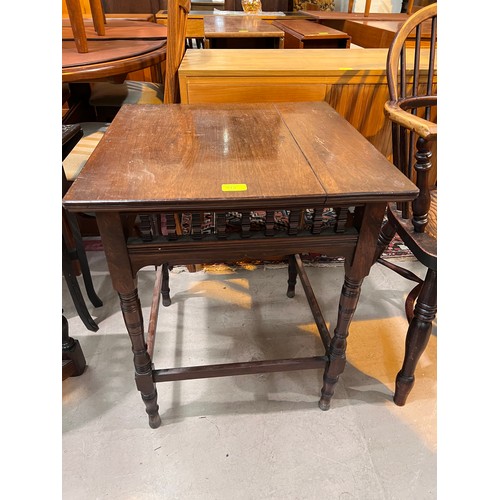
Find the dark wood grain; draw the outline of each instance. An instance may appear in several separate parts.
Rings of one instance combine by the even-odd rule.
[[[166,59],[166,43],[160,40],[152,41],[140,41],[108,40],[106,41],[89,41],[90,51],[85,54],[78,54],[73,42],[62,42],[62,82],[72,82],[107,81],[117,79],[122,75],[121,82],[128,73],[152,66],[159,65]]]
[[[166,0],[102,0],[102,2],[105,13],[155,13],[162,9],[166,9]]]
[[[313,21],[302,19],[295,19],[293,20],[277,20],[273,21],[273,25],[283,30],[285,34],[284,48],[349,48],[351,37],[347,33],[325,26]]]
[[[324,368],[324,381],[320,404],[323,411],[329,407],[335,385],[345,365],[348,329],[356,309],[362,282],[374,261],[377,238],[387,202],[414,199],[418,192],[416,187],[325,102],[313,103],[190,105],[173,104],[160,106],[128,105],[123,106],[62,202],[69,211],[95,211],[113,286],[119,295],[125,323],[132,345],[136,380],[152,429],[160,425],[155,383],[164,381],[316,368]],[[148,351],[137,281],[137,271],[147,265],[170,265],[222,261],[271,255],[293,255],[312,251],[345,257],[345,281],[339,304],[338,322],[332,337],[329,332],[299,256],[291,259],[288,284],[284,283],[283,293],[293,299],[296,279],[299,275],[325,350],[320,356],[162,369],[154,369],[151,362],[154,335],[150,330]],[[323,209],[334,206],[338,221],[332,226],[322,225]],[[201,225],[207,211],[214,216],[214,233],[203,231]],[[289,224],[277,230],[274,212],[286,210]],[[251,211],[263,211],[263,224],[252,228]],[[247,185],[245,190],[223,191],[222,184]],[[176,222],[190,215],[190,229],[185,232]],[[230,225],[235,213],[241,214],[239,226]],[[161,275],[159,271],[155,300],[157,304]],[[167,292],[168,282],[162,288]]]
[[[365,201],[381,196],[395,200],[399,197],[398,192],[403,189],[402,197],[407,197],[409,190],[415,192],[405,175],[394,175],[394,169],[384,156],[380,153],[344,119],[332,108],[322,103],[305,103],[291,104],[281,103],[276,106],[294,137],[301,146],[302,150],[328,194],[328,204],[347,203],[353,198]]]
[[[265,200],[268,206],[280,206],[284,199],[295,205],[323,203],[327,197],[336,203],[349,202],[353,197],[367,201],[373,196],[382,196],[394,201],[416,193],[412,183],[401,174],[359,134],[325,103],[266,104],[247,104],[150,106],[146,105],[124,105],[66,197],[66,204],[80,209],[105,210],[110,206],[157,205],[186,208],[202,204],[208,208],[223,205],[232,200],[237,207],[247,206],[244,201]],[[222,192],[222,184],[247,184],[248,190],[240,192]],[[352,167],[352,154],[357,158],[356,167]]]

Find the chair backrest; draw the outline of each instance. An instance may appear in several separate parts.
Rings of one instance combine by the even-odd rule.
[[[434,3],[417,11],[401,26],[389,48],[386,67],[389,96],[384,108],[386,114],[392,123],[393,163],[406,175],[416,183],[420,190],[419,197],[410,205],[405,203],[400,207],[404,218],[412,217],[416,232],[422,232],[425,228],[430,201],[429,189],[430,179],[434,182],[435,177],[430,177],[432,165],[431,160],[431,148],[435,146],[437,138],[437,93],[436,70],[437,26],[437,4]]]
[[[186,46],[185,38],[186,34],[187,18],[191,8],[191,0],[168,0],[168,6],[167,10],[168,14],[167,25],[167,49],[165,68],[165,82],[164,103],[180,103],[180,94],[178,76],[178,70],[184,54]]]

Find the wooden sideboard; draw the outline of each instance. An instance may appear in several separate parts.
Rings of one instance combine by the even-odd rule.
[[[179,70],[181,103],[326,101],[344,117],[381,152],[389,158],[392,149],[390,126],[384,115],[383,107],[388,98],[385,70],[387,49],[272,49],[252,50],[252,58],[243,50],[236,49],[204,50],[187,50]],[[422,60],[421,65],[423,74],[427,61]]]

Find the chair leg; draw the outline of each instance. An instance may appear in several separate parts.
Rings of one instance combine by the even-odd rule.
[[[297,270],[296,263],[294,255],[288,255],[288,282],[287,297],[292,298],[295,296],[295,288],[297,280]]]
[[[78,341],[69,336],[69,331],[68,322],[64,315],[62,317],[62,349],[63,371],[62,376],[63,380],[71,376],[79,376],[85,371],[86,365],[86,361],[80,345]]]
[[[375,257],[372,263],[375,263],[382,255],[384,251],[393,239],[396,233],[396,227],[392,225],[388,220],[383,225],[380,232],[378,237],[376,250]]]
[[[99,328],[91,316],[87,308],[76,277],[72,268],[71,259],[63,237],[62,248],[62,266],[63,274],[72,298],[74,304],[79,316],[88,330],[96,332]]]
[[[435,317],[437,309],[437,272],[430,269],[428,269],[425,280],[417,300],[413,316],[406,336],[405,353],[403,365],[396,378],[396,385],[394,399],[395,404],[403,407],[414,384],[415,379],[414,375],[417,364],[428,343],[432,329],[432,322]]]
[[[162,268],[162,281],[161,285],[162,305],[166,307],[171,306],[171,301],[169,283],[169,268],[168,264],[164,264]]]
[[[405,302],[405,311],[408,323],[412,321],[414,314],[415,306],[415,302],[419,295],[423,285],[423,281],[410,291]]]
[[[95,291],[92,280],[89,266],[77,220],[74,214],[67,212],[66,216],[70,226],[74,241],[76,252],[78,259],[87,294],[90,300],[95,307],[101,307],[103,304]]]

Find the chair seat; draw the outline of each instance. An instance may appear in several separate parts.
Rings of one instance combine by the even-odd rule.
[[[108,127],[109,123],[96,122],[80,123],[81,128],[83,131],[83,136],[72,150],[63,161],[63,168],[68,181],[73,182],[78,176],[83,167],[101,139]]]
[[[430,190],[431,203],[428,214],[428,223],[423,233],[415,233],[411,219],[403,219],[401,216],[401,211],[397,210],[396,204],[389,204],[388,216],[393,224],[397,226],[397,233],[416,258],[423,264],[430,269],[437,270],[437,189]]]
[[[124,104],[162,104],[164,95],[164,86],[161,84],[149,82],[127,80],[122,83],[100,82],[90,83],[91,93],[89,100],[90,104],[97,107],[102,106],[111,106],[118,107]]]

